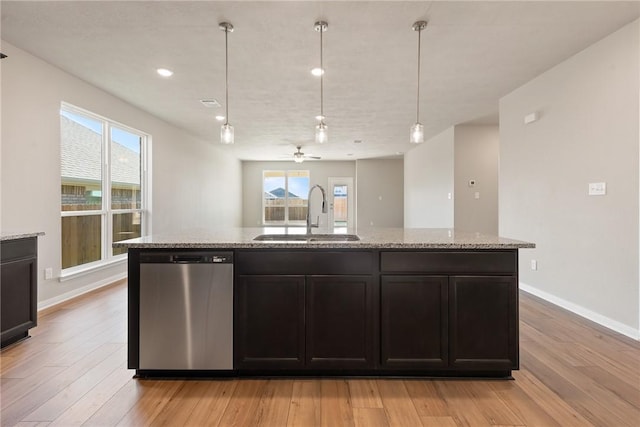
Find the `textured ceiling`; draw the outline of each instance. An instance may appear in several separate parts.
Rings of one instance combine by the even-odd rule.
[[[224,33],[218,29],[218,22],[229,20],[236,28],[229,36],[229,118],[236,131],[236,145],[221,147],[245,160],[274,160],[293,152],[298,144],[307,153],[334,160],[393,156],[410,150],[409,127],[415,122],[417,33],[410,29],[415,20],[430,21],[422,35],[421,118],[428,138],[459,122],[496,123],[499,98],[560,62],[640,16],[640,2],[559,2],[446,2],[286,1],[282,2],[154,1],[44,1],[1,1],[1,38],[203,139],[218,144],[220,124],[213,117],[224,112],[224,108],[207,109],[198,100],[212,97],[224,104]],[[325,115],[329,130],[329,143],[316,147],[313,142],[314,117],[319,114],[319,79],[310,74],[311,68],[319,65],[319,34],[312,27],[317,19],[327,20],[329,27],[324,35],[325,87]],[[167,67],[176,73],[168,80],[154,74],[157,67]]]

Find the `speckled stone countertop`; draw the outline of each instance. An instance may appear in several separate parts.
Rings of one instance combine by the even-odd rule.
[[[527,242],[490,235],[457,231],[453,229],[399,228],[369,228],[354,230],[343,229],[346,234],[358,234],[360,241],[313,241],[307,240],[285,241],[254,241],[255,237],[262,234],[304,234],[307,230],[303,227],[275,228],[236,228],[197,230],[180,234],[153,235],[114,243],[113,248],[181,248],[212,249],[255,248],[312,248],[391,249],[502,249],[535,248],[535,244]],[[341,234],[341,232],[333,232],[326,229],[314,229],[312,234]]]
[[[0,241],[5,241],[14,240],[39,236],[46,234],[43,232],[10,232],[2,231],[0,234]]]

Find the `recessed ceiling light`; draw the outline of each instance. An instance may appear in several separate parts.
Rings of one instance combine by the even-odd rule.
[[[318,77],[324,74],[324,70],[322,68],[316,67],[311,70],[312,75]]]
[[[226,118],[224,117],[226,116],[219,115],[215,116],[216,120],[221,121],[222,121]]]
[[[161,76],[165,77],[169,77],[173,75],[174,74],[171,70],[163,68],[159,68],[158,70],[157,68],[157,73]]]
[[[212,108],[217,107],[221,107],[221,104],[215,99],[201,99],[200,101],[205,107]]]

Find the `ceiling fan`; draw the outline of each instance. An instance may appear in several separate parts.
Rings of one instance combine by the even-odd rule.
[[[318,156],[305,155],[305,153],[301,151],[302,146],[296,146],[297,150],[293,154],[293,158],[294,162],[298,163],[302,163],[305,159],[311,159],[318,160],[322,158]]]

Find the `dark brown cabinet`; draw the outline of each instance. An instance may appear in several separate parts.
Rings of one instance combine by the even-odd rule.
[[[365,276],[310,276],[244,275],[237,278],[235,291],[234,359],[236,369],[259,370],[304,369],[356,369],[373,367],[373,299],[372,278]]]
[[[266,371],[288,369],[312,370],[349,369],[372,369],[374,365],[374,281],[370,274],[374,269],[372,252],[308,251],[237,251],[236,264],[234,343],[235,368],[241,370],[261,370]]]
[[[382,276],[381,281],[381,367],[392,369],[430,369],[446,367],[448,363],[448,276]]]
[[[1,242],[0,251],[1,256],[0,273],[0,305],[1,343],[2,347],[28,336],[28,330],[37,325],[37,239],[34,237]]]
[[[517,278],[510,276],[453,276],[449,278],[450,335],[450,366],[455,369],[494,370],[505,370],[518,369],[518,289]]]
[[[235,342],[234,361],[236,368],[257,369],[299,369],[304,367],[305,359],[305,333],[304,326],[305,304],[305,276],[238,276],[235,287]]]
[[[519,367],[517,251],[390,251],[381,253],[381,355],[383,368],[403,369],[446,370],[454,373],[505,376]]]
[[[348,369],[373,368],[373,282],[370,276],[308,276],[306,290],[306,359],[308,368],[333,368]]]

